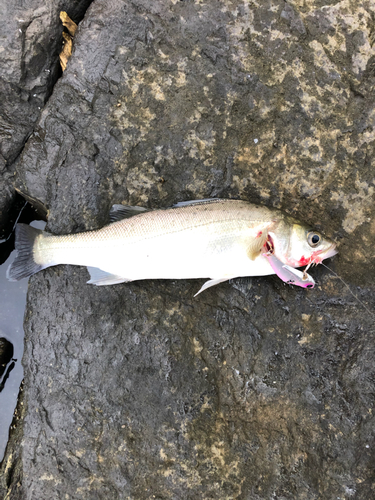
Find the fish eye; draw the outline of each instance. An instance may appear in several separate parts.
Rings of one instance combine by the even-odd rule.
[[[319,233],[313,232],[315,231],[310,231],[307,236],[307,239],[308,243],[311,247],[315,247],[320,243],[322,239]]]

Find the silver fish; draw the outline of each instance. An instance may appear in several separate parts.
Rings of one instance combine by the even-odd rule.
[[[294,268],[321,261],[336,254],[336,245],[308,226],[301,223],[281,211],[238,200],[210,199],[180,203],[168,209],[149,210],[139,207],[114,206],[112,210],[112,223],[99,230],[67,235],[56,236],[23,224],[18,224],[16,230],[16,248],[18,255],[7,271],[8,279],[14,281],[27,277],[45,268],[60,264],[87,265],[91,278],[88,282],[100,286],[145,279],[174,279],[211,278],[202,287],[198,293],[221,282],[237,277],[270,275],[276,273],[265,254],[272,248],[272,253],[281,263]]]

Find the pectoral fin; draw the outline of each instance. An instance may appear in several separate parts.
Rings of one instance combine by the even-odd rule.
[[[230,277],[223,277],[225,278],[212,279],[204,283],[200,290],[193,296],[195,297],[202,292],[207,289],[220,283],[228,280],[232,278]]]
[[[250,242],[247,252],[248,255],[251,260],[255,260],[260,254],[262,250],[264,245],[266,242],[268,237],[268,233],[267,229],[263,228],[265,229],[259,229],[257,233],[253,239]]]
[[[94,284],[98,286],[107,285],[111,285],[120,283],[125,282],[132,281],[123,277],[106,272],[98,268],[94,267],[87,267],[90,274],[90,280],[86,283],[90,284]]]

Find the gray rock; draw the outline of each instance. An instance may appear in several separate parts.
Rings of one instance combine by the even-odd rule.
[[[8,215],[14,199],[14,191],[12,179],[14,164],[20,154],[27,139],[32,132],[44,105],[51,93],[54,85],[61,72],[58,56],[62,46],[62,27],[58,12],[67,9],[74,20],[80,21],[91,0],[60,0],[56,3],[30,0],[25,7],[22,3],[11,2],[3,7],[0,17],[1,47],[0,54],[0,200],[0,228],[4,227],[8,221]]]
[[[374,95],[372,6],[345,1],[322,8],[317,0],[304,7],[286,7],[283,1],[257,6],[242,1],[201,4],[189,2],[95,0],[77,31],[73,55],[41,114],[17,164],[16,186],[42,202],[49,211],[48,229],[58,234],[99,227],[106,222],[109,208],[114,202],[158,208],[180,200],[209,197],[237,197],[281,208],[314,225],[341,242],[340,255],[330,264],[347,282],[367,311],[338,279],[321,266],[311,271],[319,285],[310,291],[289,287],[275,277],[239,279],[211,288],[194,300],[200,281],[148,281],[98,288],[86,285],[87,270],[65,266],[48,269],[31,278],[25,322],[26,332],[24,414],[3,463],[3,490],[9,498],[240,499],[372,498],[374,429],[372,381],[374,377],[374,233]]]
[[[60,0],[54,3],[30,0],[25,7],[21,2],[9,3],[2,9],[0,21],[1,40],[0,65],[0,130],[1,137],[0,152],[9,165],[18,157],[26,140],[33,130],[35,124],[40,115],[41,109],[52,92],[53,86],[61,72],[59,64],[58,55],[62,45],[62,26],[59,17],[60,10],[69,10],[70,16],[77,22],[81,19],[91,0]]]
[[[0,240],[6,239],[7,233],[6,229],[9,219],[9,214],[10,208],[14,199],[14,190],[13,185],[12,178],[11,174],[6,171],[5,166],[5,160],[0,156]]]

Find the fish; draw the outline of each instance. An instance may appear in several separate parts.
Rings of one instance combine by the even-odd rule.
[[[24,224],[17,224],[15,234],[16,258],[6,271],[9,281],[16,281],[30,276],[48,267],[64,264],[87,266],[90,276],[88,283],[100,286],[149,279],[189,279],[208,278],[196,295],[217,284],[237,277],[278,275],[285,281],[301,285],[310,276],[294,269],[308,265],[317,264],[337,253],[336,244],[306,224],[302,223],[280,210],[239,200],[217,198],[181,202],[169,208],[152,210],[141,207],[114,205],[110,213],[110,223],[99,230],[63,235],[55,235]]]

